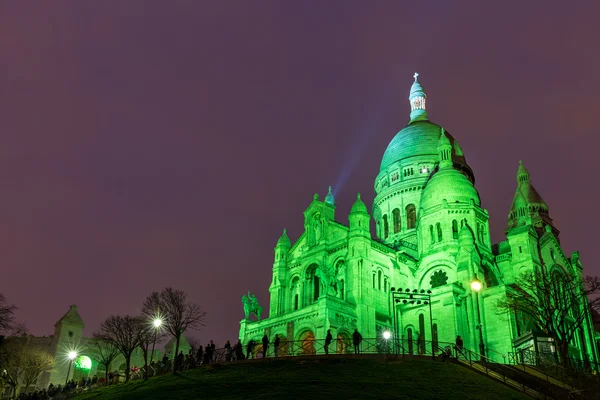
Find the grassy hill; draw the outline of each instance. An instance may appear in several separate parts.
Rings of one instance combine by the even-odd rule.
[[[426,360],[408,360],[385,363],[382,359],[326,358],[297,358],[293,359],[264,360],[226,364],[217,364],[184,372],[179,375],[164,376],[108,387],[75,397],[76,400],[92,399],[101,400],[206,399],[301,399],[461,399],[528,399],[530,398],[488,378],[458,365]]]

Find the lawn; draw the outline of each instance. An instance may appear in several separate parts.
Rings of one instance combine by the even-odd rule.
[[[339,359],[310,358],[306,359],[285,359],[210,365],[178,374],[153,378],[147,381],[137,381],[109,387],[75,397],[76,400],[92,399],[99,400],[149,400],[160,399],[179,400],[216,398],[221,399],[353,399],[529,399],[530,398],[486,377],[458,365],[427,360],[408,360],[386,363],[382,360],[345,358]]]

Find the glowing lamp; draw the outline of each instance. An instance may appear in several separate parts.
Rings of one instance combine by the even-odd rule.
[[[87,370],[91,370],[92,366],[92,362],[90,358],[86,356],[79,356],[76,361],[75,363],[75,367],[81,369]]]
[[[68,352],[67,356],[69,360],[73,360],[77,357],[77,353],[75,351],[72,351]]]
[[[391,336],[391,333],[388,331],[384,331],[383,333],[383,337],[385,340],[389,340]]]
[[[158,318],[153,320],[153,324],[155,328],[159,328],[162,324],[164,322],[160,319]]]
[[[481,282],[476,278],[471,282],[471,289],[477,292],[478,292],[481,290],[482,286]]]

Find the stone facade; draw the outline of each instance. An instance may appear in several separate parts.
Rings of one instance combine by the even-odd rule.
[[[241,320],[240,337],[244,344],[254,339],[258,344],[266,333],[272,343],[276,333],[284,340],[303,340],[324,339],[329,328],[335,338],[349,340],[355,328],[366,338],[377,338],[384,329],[396,332],[400,339],[418,338],[452,343],[459,334],[466,348],[477,351],[479,347],[479,314],[485,346],[490,357],[504,361],[509,352],[535,346],[534,334],[520,330],[515,316],[499,310],[497,304],[521,272],[551,267],[582,276],[583,270],[577,251],[568,257],[560,247],[559,232],[552,222],[547,205],[532,185],[529,174],[521,162],[517,174],[517,189],[509,215],[505,241],[495,244],[491,242],[488,212],[482,207],[472,171],[458,142],[441,127],[429,121],[425,106],[425,92],[416,77],[409,96],[411,111],[409,124],[392,139],[385,153],[374,185],[376,194],[371,215],[358,194],[345,225],[335,219],[335,201],[331,189],[322,202],[316,194],[304,214],[304,232],[293,245],[285,231],[275,246],[268,318],[259,321]],[[572,346],[572,356],[597,362],[597,351],[592,324],[585,323]],[[393,304],[390,288],[406,288],[431,291],[432,321],[429,316],[429,305]],[[470,288],[475,277],[483,283],[479,294]],[[372,233],[372,218],[375,226],[374,239]]]

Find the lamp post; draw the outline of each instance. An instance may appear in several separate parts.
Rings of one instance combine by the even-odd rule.
[[[161,327],[163,322],[162,319],[158,318],[156,318],[153,320],[154,332],[154,336],[151,354],[150,363],[152,363],[156,340],[157,338],[157,332],[160,328]]]
[[[473,281],[471,283],[471,288],[475,293],[476,304],[478,321],[479,331],[479,348],[481,357],[485,357],[485,348],[483,338],[482,325],[481,320],[481,316],[479,302],[479,293],[482,288],[482,284],[475,274]]]
[[[69,364],[65,382],[65,386],[67,385],[69,376],[70,374],[71,367],[75,358],[77,357],[77,353],[74,351],[70,351],[67,355],[68,361],[69,359]]]
[[[386,354],[389,353],[389,339],[391,338],[391,334],[390,331],[386,331],[388,330],[384,331],[382,336],[385,341],[385,350]]]
[[[394,321],[396,318],[395,304],[404,304],[429,305],[430,323],[430,330],[432,337],[431,336],[432,357],[435,361],[435,350],[433,338],[433,324],[432,317],[431,294],[432,294],[431,290],[405,289],[400,288],[396,289],[393,287],[390,289],[393,302],[394,310]],[[394,325],[397,326],[396,322]]]

